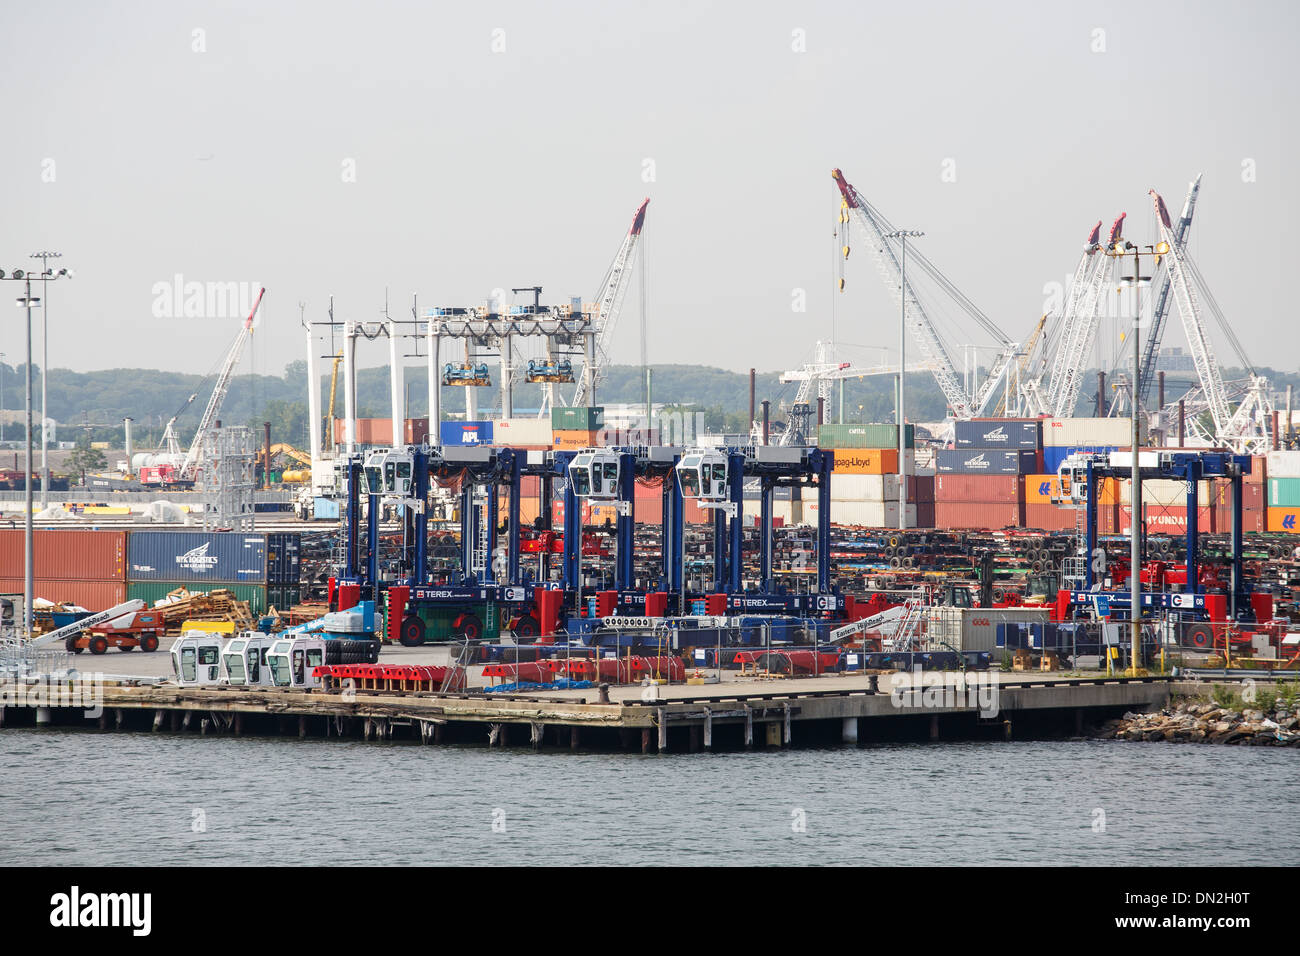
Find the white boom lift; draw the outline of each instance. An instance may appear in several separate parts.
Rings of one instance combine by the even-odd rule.
[[[146,605],[144,601],[139,599],[131,599],[108,609],[88,616],[31,640],[27,645],[34,648],[61,642],[87,629],[106,624],[145,609]]]

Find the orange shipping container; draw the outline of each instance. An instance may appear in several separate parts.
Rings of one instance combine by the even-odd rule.
[[[592,447],[598,447],[601,430],[553,430],[553,445],[554,449],[571,450]]]
[[[896,474],[898,470],[898,449],[846,449],[838,448],[833,450],[834,456],[833,472],[841,474]]]
[[[1051,505],[1053,496],[1059,497],[1059,480],[1057,475],[1026,475],[1024,483],[1026,505]]]
[[[125,580],[126,532],[52,529],[34,530],[34,573],[37,578],[53,580]],[[24,578],[24,531],[20,528],[0,530],[0,578]]]
[[[1300,533],[1300,507],[1268,507],[1267,512],[1267,531],[1271,533]]]

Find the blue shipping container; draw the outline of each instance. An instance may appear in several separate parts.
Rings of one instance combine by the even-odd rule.
[[[301,535],[297,533],[271,533],[266,536],[267,570],[267,583],[271,585],[295,585],[301,582]]]
[[[314,509],[313,514],[315,520],[338,520],[340,517],[340,503],[336,500],[323,497],[316,497],[314,500]]]
[[[445,446],[490,445],[493,439],[493,423],[489,421],[470,421],[468,422],[442,422],[439,428],[440,445]]]
[[[936,469],[939,474],[982,474],[1015,475],[1036,473],[1038,452],[1029,450],[1016,450],[981,448],[966,449],[939,449],[936,454]]]
[[[226,532],[131,531],[128,537],[127,556],[127,581],[154,581],[265,584],[267,572],[266,535]]]
[[[959,421],[955,423],[955,447],[959,449],[974,448],[985,449],[990,448],[1038,450],[1041,446],[1041,421]]]

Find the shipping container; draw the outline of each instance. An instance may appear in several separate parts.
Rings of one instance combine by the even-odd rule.
[[[554,429],[553,434],[553,447],[558,450],[573,450],[599,446],[600,439],[602,434],[601,430],[581,431]]]
[[[830,482],[832,501],[879,501],[890,500],[897,501],[899,493],[899,476],[895,474],[843,474],[834,476]]]
[[[1268,530],[1267,525],[1267,508],[1255,508],[1253,509],[1243,509],[1241,516],[1242,526],[1242,532],[1246,534],[1263,533]],[[1214,523],[1219,533],[1227,533],[1231,531],[1233,518],[1231,506],[1215,506],[1214,511]]]
[[[148,606],[152,607],[159,601],[164,600],[170,592],[179,588],[185,588],[191,595],[219,590],[226,590],[231,592],[236,600],[248,602],[252,616],[256,617],[265,613],[268,606],[268,588],[263,584],[208,583],[197,584],[193,581],[129,581],[126,586],[128,599],[139,599],[145,601]]]
[[[1003,419],[999,420],[982,420],[956,421],[954,427],[954,444],[957,449],[984,449],[993,448],[1023,450],[1038,450],[1042,443],[1041,421],[1037,419],[1027,420]]]
[[[1267,512],[1267,531],[1271,533],[1300,533],[1300,507],[1268,507]]]
[[[934,504],[934,528],[968,529],[997,529],[1019,527],[1023,525],[1023,507],[1020,503],[953,501],[938,499]]]
[[[492,423],[492,437],[494,443],[505,446],[524,446],[528,445],[549,446],[552,442],[552,424],[549,418],[530,417],[526,418],[517,417],[508,419],[501,419]]]
[[[1015,504],[1023,500],[1022,488],[1024,479],[1020,476],[944,474],[934,477],[935,502],[988,502]]]
[[[122,603],[127,599],[127,585],[124,579],[108,580],[80,580],[35,576],[33,598],[47,600],[55,604],[66,603],[75,604],[93,612],[102,611]],[[20,595],[24,593],[24,578],[21,574],[16,577],[0,577],[0,593],[15,593]]]
[[[1143,507],[1144,526],[1147,534],[1186,534],[1188,526],[1187,510],[1185,506],[1166,506],[1150,504]],[[1196,516],[1198,533],[1214,533],[1224,530],[1216,527],[1216,513],[1214,507],[1197,508]],[[1120,505],[1118,509],[1118,534],[1130,534],[1131,520],[1131,505]]]
[[[830,518],[832,525],[859,526],[873,528],[899,528],[899,510],[897,501],[855,502],[832,500],[830,508]],[[906,510],[907,528],[917,527],[917,504],[909,503]],[[817,502],[804,502],[805,518],[810,523],[814,522],[818,513]]]
[[[267,591],[267,610],[273,607],[280,612],[284,612],[301,602],[301,586],[297,584],[280,584],[268,586]]]
[[[1024,499],[1027,504],[1051,505],[1053,498],[1060,500],[1059,480],[1057,474],[1037,474],[1033,475],[1026,475],[1024,481]]]
[[[936,452],[936,465],[939,475],[956,474],[984,474],[1021,475],[1035,473],[1039,463],[1039,456],[1035,451],[977,448],[941,449]]]
[[[553,431],[595,431],[601,429],[604,425],[604,408],[600,406],[588,407],[581,406],[577,407],[562,407],[552,408],[551,424]]]
[[[1043,462],[1041,470],[1045,473],[1058,473],[1065,460],[1074,455],[1097,454],[1107,454],[1121,449],[1120,446],[1099,446],[1089,447],[1055,446],[1045,445],[1042,451]]]
[[[494,439],[493,421],[445,421],[440,424],[440,445],[445,446],[460,446],[491,445]]]
[[[1181,506],[1185,507],[1187,502],[1187,485],[1185,481],[1169,479],[1147,479],[1142,482],[1142,502],[1148,505]],[[1215,504],[1215,490],[1213,486],[1219,482],[1199,481],[1197,490],[1199,505],[1208,506]],[[1132,503],[1132,480],[1119,480],[1120,496],[1119,503],[1126,506]]]
[[[1267,456],[1257,456],[1251,457],[1251,471],[1243,477],[1243,481],[1247,484],[1262,484],[1269,476],[1267,472]]]
[[[301,533],[277,532],[266,535],[267,573],[266,578],[268,585],[298,585],[301,580]]]
[[[1278,450],[1268,452],[1266,456],[1266,476],[1270,478],[1300,478],[1300,451]]]
[[[313,505],[313,516],[315,520],[339,520],[341,515],[340,502],[336,500],[322,497],[315,497]]]
[[[897,451],[898,445],[898,427],[893,424],[823,424],[818,427],[817,445],[822,448],[839,449],[877,449],[890,448]],[[915,448],[915,426],[909,423],[906,427],[906,448]]]
[[[127,545],[127,532],[110,530],[35,529],[33,533],[33,566],[35,575],[42,578],[72,580],[123,580],[125,576]],[[0,529],[0,578],[23,577],[25,573],[25,546],[24,529]]]
[[[875,449],[847,449],[841,448],[833,450],[834,460],[832,468],[835,474],[877,475],[897,473],[899,460],[897,449],[893,448]],[[909,451],[906,462],[909,472],[914,469],[914,453]]]
[[[265,584],[267,568],[266,539],[264,535],[223,532],[132,531],[127,540],[127,581],[175,581]]]
[[[361,445],[391,446],[392,442],[392,418],[358,418],[356,422],[356,442]],[[404,420],[404,443],[409,444],[423,444],[429,437],[427,417]],[[345,439],[345,419],[335,417],[333,426],[335,445],[342,445]]]
[[[986,608],[930,607],[925,609],[926,650],[993,651],[996,646],[998,625],[1027,625],[1048,623],[1049,613],[1048,608]]]
[[[1300,507],[1300,477],[1270,477],[1267,481],[1268,492],[1267,501],[1267,507]]]
[[[934,475],[908,475],[908,501],[915,501],[919,504],[926,503],[933,503],[935,499],[935,485],[936,479]]]
[[[1072,507],[1055,505],[1048,503],[1026,503],[1023,526],[1029,528],[1050,531],[1068,531],[1077,528],[1078,510]]]
[[[1047,446],[1093,447],[1131,445],[1131,420],[1127,418],[1049,418],[1044,420],[1042,428],[1043,444]]]

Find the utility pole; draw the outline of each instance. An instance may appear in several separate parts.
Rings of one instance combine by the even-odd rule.
[[[1130,526],[1131,674],[1137,675],[1141,659],[1142,592],[1140,579],[1142,562],[1141,540],[1142,490],[1139,458],[1140,452],[1140,413],[1141,399],[1137,385],[1141,375],[1140,328],[1142,322],[1140,302],[1140,286],[1151,281],[1152,275],[1141,275],[1141,258],[1145,256],[1154,258],[1153,268],[1170,249],[1164,241],[1156,246],[1145,246],[1145,253],[1136,245],[1126,240],[1121,240],[1105,253],[1115,259],[1118,281],[1123,285],[1128,284],[1132,291],[1133,301],[1133,322],[1130,332],[1132,339],[1133,372],[1131,394],[1131,510]],[[1122,265],[1125,256],[1132,256],[1133,271],[1131,276],[1124,275]]]
[[[926,233],[912,230],[899,230],[886,234],[884,238],[895,238],[901,241],[900,275],[901,293],[899,385],[897,406],[898,410],[899,523],[899,530],[907,529],[906,513],[907,490],[905,397],[907,291],[905,270],[907,238],[922,238]]]
[[[46,423],[48,417],[47,406],[48,356],[48,279],[50,275],[48,260],[52,258],[61,258],[62,254],[58,252],[42,251],[31,254],[30,258],[40,258],[42,263],[42,296],[44,307],[42,326],[43,343],[42,348],[41,399],[41,507],[44,511],[48,506],[49,473],[47,457],[48,441]]]

